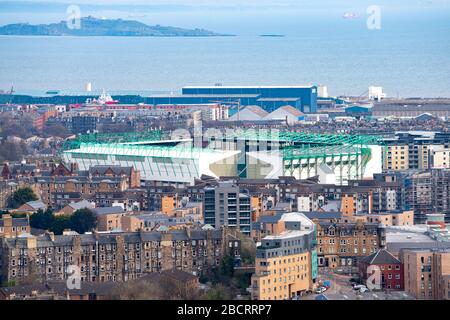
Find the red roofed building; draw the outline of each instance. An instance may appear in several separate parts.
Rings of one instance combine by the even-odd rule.
[[[371,272],[368,271],[369,266],[376,266],[380,268],[381,274],[381,290],[404,290],[404,270],[402,262],[396,258],[390,253],[386,249],[382,249],[362,259],[359,264],[359,269],[360,279],[362,283],[367,285],[370,276]]]

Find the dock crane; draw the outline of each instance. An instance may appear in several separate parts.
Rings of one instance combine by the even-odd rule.
[[[14,87],[15,86],[11,86],[11,89],[8,91],[4,93],[7,95],[9,95],[9,100],[7,102],[8,106],[9,105],[12,103],[13,99],[13,93],[15,92]]]

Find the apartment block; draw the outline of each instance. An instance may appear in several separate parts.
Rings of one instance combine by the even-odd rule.
[[[276,234],[264,237],[257,249],[255,263],[255,273],[252,277],[251,281],[252,285],[252,299],[257,300],[285,300],[300,296],[307,292],[312,290],[317,274],[317,258],[315,250],[315,228],[314,223],[301,213],[289,213],[283,215],[278,223],[280,226]]]
[[[16,237],[22,234],[26,233],[30,233],[30,226],[28,218],[14,218],[8,214],[4,214],[0,216],[0,237]]]
[[[208,267],[219,265],[222,258],[226,253],[234,257],[240,257],[240,244],[239,240],[228,234],[225,229],[219,230],[203,230],[199,229],[164,232],[99,233],[81,234],[71,232],[58,236],[48,233],[44,235],[12,238],[0,238],[0,268],[3,282],[13,281],[18,283],[31,277],[46,281],[67,279],[69,266],[74,265],[80,268],[82,281],[93,282],[118,281],[128,281],[149,273],[167,270],[179,270],[188,272],[195,275],[199,275]]]
[[[409,132],[398,132],[392,137],[385,139],[386,149],[385,147],[383,169],[386,170],[407,170],[411,169],[416,170],[426,170],[432,167],[433,150],[438,149],[448,149],[450,144],[450,133],[418,132],[411,131]]]
[[[450,300],[449,290],[450,292],[450,249],[405,249],[400,251],[400,256],[404,266],[405,286],[405,290],[414,296],[418,299],[427,300]]]
[[[251,229],[251,206],[250,195],[244,191],[241,191],[240,187],[231,182],[221,182],[215,187],[209,187],[205,188],[204,208],[204,222],[216,228],[223,226],[235,228],[244,234],[250,235]]]
[[[317,229],[317,248],[318,262],[319,266],[334,268],[339,267],[353,267],[357,266],[360,259],[373,253],[380,249],[385,247],[385,233],[384,228],[377,223],[367,223],[363,220],[359,220],[353,223],[342,223],[319,220],[316,225]]]

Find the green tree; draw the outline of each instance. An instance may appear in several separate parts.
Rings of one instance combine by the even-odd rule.
[[[92,210],[85,208],[75,211],[73,214],[70,218],[70,225],[71,229],[81,234],[92,230],[96,228],[97,223],[97,219],[96,215]]]
[[[41,209],[38,210],[38,211],[31,215],[30,220],[30,226],[33,228],[45,230],[50,230],[54,224],[55,218],[51,209],[47,209],[45,212]]]
[[[70,217],[63,215],[61,216],[56,216],[50,229],[54,234],[58,235],[62,235],[64,230],[69,229],[71,228],[71,224]]]
[[[212,288],[205,293],[202,297],[202,300],[230,300],[232,297],[231,293],[229,288],[221,284],[217,284]]]
[[[237,236],[240,240],[241,248],[240,252],[241,260],[244,265],[254,265],[256,253],[256,245],[252,238],[245,235],[239,232]]]
[[[238,289],[239,289],[241,294],[245,294],[247,293],[246,290],[251,284],[251,273],[246,272],[244,273],[235,275],[232,281],[233,286],[234,286]]]
[[[221,261],[220,270],[221,275],[227,277],[233,277],[234,271],[234,258],[229,255],[227,255],[223,257]]]
[[[34,193],[32,189],[28,187],[17,189],[9,199],[9,207],[13,208],[17,208],[27,202],[37,200],[37,196]]]

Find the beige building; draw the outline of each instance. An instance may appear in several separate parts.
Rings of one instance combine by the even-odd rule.
[[[94,209],[95,205],[92,203],[86,200],[82,200],[82,201],[70,203],[59,211],[54,214],[57,215],[66,215],[70,216],[71,215],[76,211],[82,209]]]
[[[101,232],[106,231],[121,230],[122,226],[121,221],[121,217],[125,215],[125,212],[122,207],[116,206],[111,207],[97,208],[93,210],[97,217],[97,230]]]
[[[386,226],[409,226],[414,225],[414,211],[399,211],[399,212],[372,214],[366,215],[368,223],[377,223],[382,224]]]
[[[400,251],[400,256],[404,266],[405,290],[414,296],[418,299],[429,300],[450,300],[449,290],[450,288],[450,249],[441,250],[421,249],[406,249]]]
[[[14,218],[8,214],[3,214],[0,219],[0,237],[16,237],[22,234],[26,233],[30,233],[30,227],[28,218]]]
[[[97,208],[93,210],[97,215],[97,230],[100,232],[111,231],[116,230],[120,230],[124,232],[133,232],[143,230],[145,230],[144,221],[133,215],[124,212],[123,207],[113,207]]]
[[[144,230],[144,222],[140,219],[134,216],[130,215],[124,215],[126,216],[121,216],[120,219],[121,230],[125,232],[133,232],[141,230]]]
[[[385,233],[383,228],[377,223],[367,223],[363,220],[347,223],[343,223],[323,221],[319,220],[316,225],[317,235],[317,248],[318,262],[319,266],[332,268],[343,267],[353,267],[357,266],[360,259],[373,253],[385,246]]]
[[[149,273],[167,270],[180,270],[198,276],[209,267],[218,266],[225,253],[235,257],[240,255],[240,241],[227,233],[226,229],[218,230],[197,230],[191,230],[159,232],[105,233],[79,234],[72,232],[60,236],[49,233],[41,236],[32,236],[12,238],[0,238],[0,282],[12,282],[19,284],[31,277],[44,281],[61,280],[67,279],[72,273],[67,269],[71,264],[80,267],[81,281],[93,282],[120,281],[126,281],[138,278]]]
[[[385,158],[384,169],[389,170],[405,170],[409,169],[409,145],[390,145],[386,147],[386,154]]]
[[[301,213],[289,213],[283,215],[279,223],[284,224],[284,227],[279,229],[281,232],[271,236],[267,236],[262,239],[260,244],[257,248],[255,263],[255,273],[252,277],[252,299],[257,300],[286,300],[303,295],[306,292],[312,290],[316,272],[317,264],[316,265],[317,257],[315,253],[315,246],[314,223]]]
[[[450,168],[450,149],[446,148],[436,148],[431,151],[431,166],[434,168]]]

